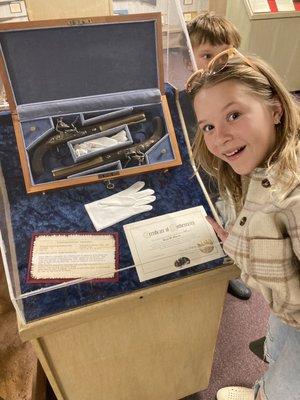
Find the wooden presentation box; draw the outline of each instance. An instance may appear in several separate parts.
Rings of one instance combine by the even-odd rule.
[[[40,192],[118,178],[170,168],[181,164],[181,159],[169,110],[164,91],[161,22],[160,13],[46,21],[26,22],[0,25],[1,56],[0,70],[11,112],[27,193]],[[74,162],[70,149],[70,140],[86,137],[91,134],[95,137],[104,136],[105,150],[84,156],[82,162]],[[119,146],[115,136],[111,136],[112,128],[126,126],[133,140]],[[99,148],[100,143],[87,143]]]

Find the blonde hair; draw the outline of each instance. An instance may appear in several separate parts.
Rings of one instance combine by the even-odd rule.
[[[216,16],[213,12],[206,12],[200,14],[191,21],[187,23],[187,28],[191,42],[193,48],[204,43],[208,42],[212,45],[220,45],[225,44],[230,45],[236,48],[240,46],[241,41],[241,37],[236,28],[230,21],[225,18],[220,16]]]
[[[282,107],[283,112],[280,122],[276,127],[276,142],[275,149],[266,162],[268,172],[274,169],[279,177],[286,172],[291,172],[291,178],[276,189],[282,194],[287,191],[295,178],[299,179],[297,172],[297,146],[299,142],[300,122],[300,112],[299,107],[292,96],[285,87],[279,77],[271,67],[257,57],[248,57],[252,65],[256,67],[255,69],[249,65],[240,57],[231,58],[221,71],[196,75],[191,84],[191,88],[190,92],[193,97],[202,89],[214,86],[219,83],[230,80],[234,80],[248,88],[249,92],[268,105],[272,105],[279,101]],[[217,181],[220,194],[224,199],[233,203],[237,212],[241,209],[244,201],[245,192],[243,189],[243,182],[241,176],[236,173],[229,165],[209,152],[204,141],[203,133],[199,127],[193,145],[193,153],[197,167],[201,167]]]

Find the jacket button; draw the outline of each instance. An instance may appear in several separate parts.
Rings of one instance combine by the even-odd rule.
[[[246,217],[242,217],[239,224],[240,224],[240,226],[246,225],[245,224],[247,220],[247,218]]]
[[[271,186],[271,185],[268,179],[263,179],[261,183],[264,188],[267,188]]]

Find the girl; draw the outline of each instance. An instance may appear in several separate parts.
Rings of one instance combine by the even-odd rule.
[[[224,250],[241,269],[241,277],[247,285],[260,291],[270,306],[271,312],[268,335],[265,344],[265,356],[270,368],[253,389],[234,387],[220,389],[217,394],[217,400],[293,400],[300,399],[300,203],[300,148],[299,144],[300,118],[299,108],[274,71],[258,58],[246,58],[235,49],[228,49],[215,57],[205,71],[201,70],[194,73],[187,82],[187,91],[192,95],[199,128],[193,147],[196,162],[217,180],[220,193],[227,203],[234,207],[236,217],[228,233],[210,218],[209,221],[224,244]]]

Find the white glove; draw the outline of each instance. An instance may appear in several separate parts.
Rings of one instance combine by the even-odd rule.
[[[146,184],[140,180],[125,190],[100,200],[95,201],[84,205],[91,219],[96,230],[98,231],[110,226],[139,213],[149,211],[153,208],[149,203],[152,203],[156,198],[152,189],[148,189],[140,191]]]

